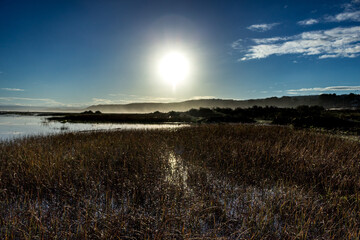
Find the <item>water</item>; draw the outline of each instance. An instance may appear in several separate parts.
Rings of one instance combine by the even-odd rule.
[[[4,115],[0,115],[0,141],[5,140],[17,138],[25,136],[42,135],[53,134],[72,131],[82,131],[99,130],[130,129],[154,129],[175,128],[187,126],[189,125],[185,124],[125,124],[103,123],[96,124],[92,123],[62,123],[54,121],[46,121],[46,117],[37,116],[33,115],[23,115],[8,114]]]
[[[170,151],[168,159],[169,167],[166,177],[167,181],[173,184],[183,186],[187,191],[188,185],[187,187],[188,170],[186,166],[184,164],[180,156],[175,155],[172,151],[171,153]]]

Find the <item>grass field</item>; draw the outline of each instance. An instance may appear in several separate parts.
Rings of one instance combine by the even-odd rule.
[[[304,130],[294,130],[288,127],[225,124],[215,125],[210,124],[169,130],[163,130],[73,133],[42,137],[31,137],[0,143],[0,239],[205,239],[358,239],[360,235],[360,142]]]

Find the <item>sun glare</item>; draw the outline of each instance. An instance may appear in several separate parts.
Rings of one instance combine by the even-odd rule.
[[[185,80],[189,73],[189,62],[185,55],[179,52],[173,51],[163,56],[159,63],[158,68],[160,76],[168,83],[172,84],[173,88],[175,88],[177,84]]]

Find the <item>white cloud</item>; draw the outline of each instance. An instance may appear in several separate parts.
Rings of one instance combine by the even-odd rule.
[[[353,58],[360,55],[360,26],[351,27],[343,28],[339,27],[328,30],[313,31],[305,32],[297,35],[286,37],[278,37],[258,39],[253,39],[254,44],[246,47],[238,45],[236,50],[243,48],[245,49],[245,55],[239,60],[243,61],[253,59],[259,59],[266,58],[272,55],[299,54],[304,56],[309,55],[316,55],[320,58],[318,59],[344,57]],[[236,42],[240,43],[241,41],[237,40]]]
[[[2,90],[7,91],[24,91],[24,89],[12,88],[1,88]]]
[[[326,19],[326,21],[333,22],[352,21],[359,22],[360,20],[360,10],[358,11],[351,11],[340,13],[334,16],[328,16],[324,19]]]
[[[281,23],[273,23],[269,24],[255,24],[248,27],[246,28],[252,31],[264,32],[267,31],[280,24]]]
[[[319,23],[319,20],[315,19],[308,19],[300,21],[297,23],[300,25],[311,25]]]
[[[344,91],[358,91],[360,90],[360,86],[331,86],[327,87],[322,87],[309,88],[293,89],[287,90],[287,93],[290,94],[295,94],[303,92],[325,92]]]
[[[360,20],[360,11],[359,9],[360,5],[360,0],[352,0],[351,2],[343,4],[342,6],[344,9],[345,10],[341,13],[331,16],[325,16],[324,19],[325,21],[330,22],[337,22],[350,21],[359,22]]]

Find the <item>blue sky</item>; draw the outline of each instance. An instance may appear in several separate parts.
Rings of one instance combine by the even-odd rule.
[[[33,1],[1,0],[0,7],[0,105],[57,106],[84,106],[95,104],[142,102],[167,102],[198,98],[210,98],[243,99],[290,95],[305,95],[327,93],[358,93],[360,87],[360,0],[288,1],[243,1],[239,0],[229,1],[164,1],[90,1]],[[157,63],[163,54],[172,50],[181,51],[189,59],[191,71],[187,79],[178,85],[175,91],[161,80],[157,71]]]

